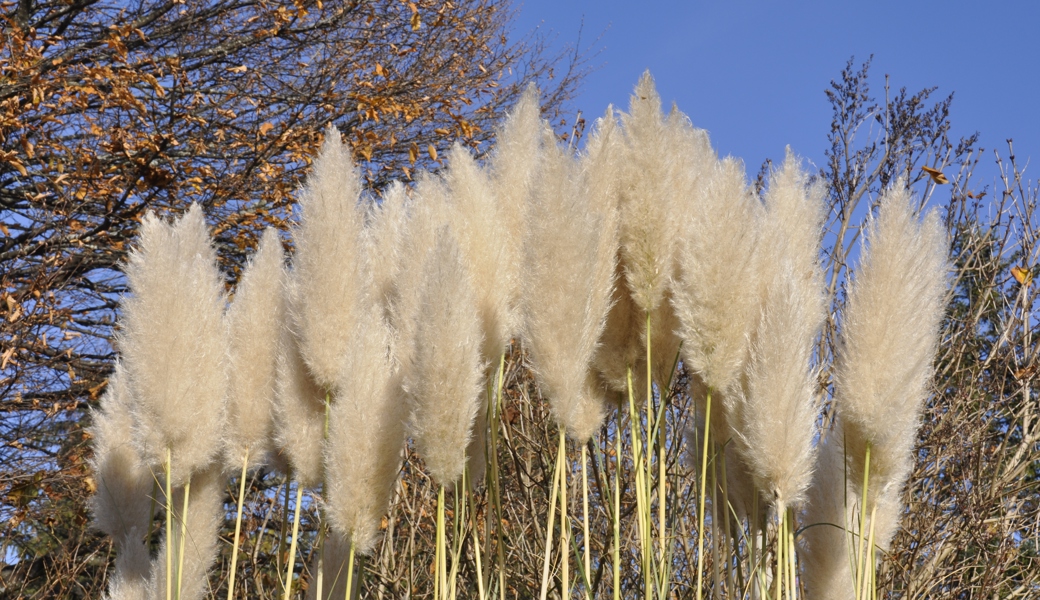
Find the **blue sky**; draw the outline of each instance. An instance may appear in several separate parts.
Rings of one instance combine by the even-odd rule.
[[[1040,1],[857,2],[692,1],[526,0],[519,8],[515,31],[517,35],[539,28],[554,32],[558,46],[580,40],[600,53],[590,60],[596,70],[588,77],[574,105],[590,117],[598,117],[609,103],[627,108],[628,97],[641,71],[651,69],[664,103],[676,102],[698,127],[707,128],[718,151],[743,158],[752,177],[765,158],[782,159],[785,145],[817,165],[823,164],[830,114],[824,91],[853,55],[858,63],[873,54],[871,85],[875,97],[884,98],[884,74],[889,74],[894,89],[905,85],[911,93],[927,86],[938,86],[934,100],[955,92],[951,116],[954,139],[978,131],[989,156],[995,147],[1007,156],[1005,139],[1012,136],[1020,164],[1040,162]],[[993,184],[996,173],[989,160],[978,184]],[[1029,166],[1025,176],[1035,181],[1038,166]]]

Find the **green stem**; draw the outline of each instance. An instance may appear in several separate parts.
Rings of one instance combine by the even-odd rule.
[[[567,477],[568,465],[566,458],[565,430],[560,428],[559,435],[560,441],[558,451],[563,458],[561,462],[558,476],[560,483],[560,514],[561,542],[562,598],[570,598],[569,563],[570,529],[568,515],[568,489]]]
[[[243,458],[243,463],[240,480],[240,486],[238,498],[234,540],[229,577],[229,581],[228,600],[232,600],[234,592],[238,553],[240,544],[241,524],[244,501],[245,485],[248,462],[248,448]]]
[[[702,452],[702,460],[700,476],[700,491],[698,505],[698,559],[696,593],[696,599],[701,600],[703,593],[703,568],[704,556],[703,552],[706,493],[706,482],[711,416],[712,391],[710,387],[707,393],[706,402]]]
[[[644,582],[644,594],[649,595],[651,590],[649,562],[648,556],[650,552],[648,527],[650,523],[645,481],[646,473],[644,469],[641,428],[639,424],[638,412],[635,407],[632,383],[631,367],[627,372],[630,425],[633,450],[634,485],[636,493],[637,513],[637,523],[639,528],[640,546],[640,561]]]
[[[352,539],[351,541],[348,556],[348,561],[345,594],[345,600],[350,600],[353,596],[352,592],[354,585],[354,580],[355,546]],[[320,596],[318,600],[321,600]]]
[[[190,490],[190,478],[184,488],[184,496],[182,504],[181,525],[181,532],[178,547],[178,564],[176,594],[176,598],[179,600],[181,596],[183,573],[184,553],[186,544],[188,511]]]
[[[498,564],[498,583],[500,600],[505,600],[506,588],[506,580],[504,550],[504,538],[502,528],[503,517],[500,488],[498,457],[498,439],[504,381],[504,371],[505,351],[500,356],[497,380],[497,391],[495,397],[495,402],[491,410],[493,417],[490,424],[491,432],[491,437],[492,489],[492,499],[494,503],[496,522],[495,526],[496,536],[496,556]]]
[[[587,458],[588,450],[588,443],[582,444],[582,481],[583,487],[582,492],[583,496],[582,500],[583,508],[583,561],[586,584],[585,587],[585,595],[587,600],[591,600],[591,591],[589,583],[591,575],[589,518],[588,483],[588,462]]]
[[[859,531],[859,537],[856,563],[857,561],[856,584],[856,597],[860,599],[863,595],[864,575],[864,549],[867,505],[869,478],[869,473],[871,449],[871,444],[868,442],[865,449],[864,471],[860,512]]]
[[[558,451],[552,479],[552,485],[549,504],[549,514],[547,522],[546,545],[544,556],[540,596],[540,600],[546,600],[548,593],[549,582],[550,562],[552,552],[554,528],[556,504],[559,491],[559,475],[562,468],[562,463],[563,453]],[[561,434],[561,443],[563,438]]]
[[[446,590],[443,588],[446,584],[446,575],[444,572],[444,543],[445,533],[444,529],[445,525],[444,520],[444,485],[439,486],[437,505],[437,524],[435,558],[435,592],[434,596],[435,600],[442,600],[442,595],[446,595]]]
[[[614,477],[613,531],[614,535],[613,556],[613,600],[620,600],[620,481],[622,462],[621,456],[622,450],[621,413],[619,409],[616,413],[617,421],[615,436],[615,457],[616,465]]]
[[[290,545],[284,589],[284,600],[289,600],[291,594],[292,584],[292,574],[294,569],[296,549],[298,540],[300,516],[301,506],[302,502],[303,486],[298,484],[295,502],[294,514],[292,532],[292,539]]]
[[[167,600],[172,600],[172,494],[172,458],[171,451],[168,447],[166,450],[166,459],[164,464],[165,488],[166,522],[166,530],[165,534],[166,540],[166,596]]]

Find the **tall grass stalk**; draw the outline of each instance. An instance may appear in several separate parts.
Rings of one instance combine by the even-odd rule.
[[[553,545],[554,528],[556,505],[559,489],[560,475],[563,469],[565,432],[561,427],[559,435],[560,442],[558,449],[556,463],[554,467],[549,505],[549,515],[547,521],[547,530],[541,583],[540,600],[546,600],[548,593],[551,556]],[[563,553],[566,554],[566,548]]]
[[[491,484],[492,501],[496,520],[495,526],[496,538],[496,557],[498,565],[498,584],[500,600],[505,600],[506,586],[506,577],[503,534],[502,533],[502,509],[498,459],[498,439],[502,406],[502,397],[504,381],[505,351],[500,355],[497,376],[497,383],[494,396],[488,393],[491,415],[489,421],[490,433],[492,477]]]
[[[650,579],[651,571],[649,567],[650,547],[650,537],[648,526],[651,519],[646,492],[647,488],[645,481],[647,471],[644,466],[644,460],[642,428],[639,422],[639,414],[635,406],[631,369],[629,367],[627,375],[629,393],[628,397],[629,417],[633,451],[634,484],[636,491],[636,498],[637,504],[636,515],[640,541],[640,562],[644,583],[644,596],[649,600],[652,588]]]
[[[864,576],[865,565],[864,560],[865,548],[864,546],[866,539],[865,531],[866,525],[869,479],[871,450],[871,445],[868,441],[865,448],[863,475],[862,495],[860,506],[860,514],[858,530],[859,536],[856,558],[856,599],[862,598],[863,586],[865,585]]]
[[[566,435],[561,427],[559,452],[563,457],[559,464],[560,468],[558,475],[560,483],[560,496],[561,562],[562,598],[569,598],[570,594],[569,579],[570,531],[570,523],[568,517],[568,489],[567,474],[569,470],[569,462],[566,458]]]
[[[179,600],[181,597],[181,593],[183,577],[184,555],[187,537],[187,522],[191,481],[189,480],[184,487],[184,496],[182,505],[180,538],[178,541],[178,569],[177,574],[176,597]]]
[[[166,447],[166,457],[164,463],[165,491],[166,523],[165,535],[168,542],[165,544],[166,552],[166,600],[172,600],[172,546],[170,542],[172,531],[172,486],[171,482],[172,464],[171,448]]]
[[[620,600],[620,480],[622,468],[622,421],[621,410],[616,411],[615,444],[614,497],[612,517],[613,533],[614,537],[613,544],[612,568],[613,582],[613,600]]]
[[[229,575],[228,592],[228,600],[232,600],[235,587],[235,579],[237,568],[237,561],[240,541],[241,527],[241,523],[244,503],[245,485],[248,463],[248,448],[244,457],[240,478],[240,484],[237,505],[234,541]],[[320,599],[320,590],[318,597]]]
[[[710,432],[712,397],[712,391],[709,386],[706,397],[705,414],[700,473],[700,489],[698,499],[698,511],[697,548],[698,562],[697,566],[696,597],[699,600],[703,597],[703,560],[705,508],[707,466]]]
[[[356,546],[351,539],[350,544],[350,548],[348,556],[347,576],[346,583],[345,600],[351,600],[353,595],[352,592],[354,585],[354,570]]]
[[[589,583],[591,576],[590,541],[589,526],[588,475],[588,441],[581,446],[582,474],[583,539],[583,561],[585,582],[585,595],[588,600],[591,600],[591,589]]]
[[[444,530],[444,485],[440,484],[438,491],[436,521],[435,562],[435,587],[434,596],[435,600],[441,600],[446,595],[444,592],[446,582],[444,570],[444,553],[445,539]]]
[[[292,530],[292,536],[287,563],[286,576],[284,584],[284,591],[283,600],[290,600],[292,585],[292,575],[294,570],[296,550],[299,535],[300,513],[302,501],[303,490],[303,486],[298,483],[296,494]]]

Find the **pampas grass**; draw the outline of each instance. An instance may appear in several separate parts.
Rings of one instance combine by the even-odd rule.
[[[137,246],[130,254],[125,270],[131,294],[123,300],[123,330],[117,340],[122,354],[130,396],[133,400],[134,440],[142,460],[156,472],[163,468],[168,450],[174,457],[169,476],[174,486],[186,484],[192,474],[205,468],[219,453],[226,390],[224,325],[222,319],[225,300],[223,281],[216,267],[215,257],[201,208],[193,204],[187,214],[174,225],[168,225],[150,213],[143,219]]]
[[[380,519],[386,511],[391,491],[401,463],[401,452],[404,442],[404,427],[407,411],[400,393],[400,383],[390,353],[390,337],[379,306],[372,306],[368,315],[359,322],[354,333],[353,352],[348,356],[345,376],[339,386],[339,395],[331,410],[325,460],[327,476],[327,514],[332,527],[351,540],[360,554],[370,554],[376,542]]]
[[[419,296],[422,315],[415,327],[415,350],[405,372],[404,385],[413,401],[411,428],[418,450],[435,482],[441,486],[453,485],[462,476],[466,461],[465,452],[478,406],[483,368],[480,358],[481,336],[474,294],[458,248],[450,230],[443,228],[438,231],[436,246],[426,259]]]
[[[293,319],[300,341],[301,354],[317,382],[327,390],[333,389],[341,375],[345,358],[350,351],[351,333],[359,317],[360,305],[356,298],[359,291],[366,288],[361,246],[362,214],[357,205],[361,191],[360,182],[347,147],[343,147],[338,130],[331,126],[325,130],[325,139],[300,200],[300,221],[292,236],[297,250],[293,260],[297,292],[292,308]]]
[[[862,481],[866,448],[870,445],[870,500],[875,500],[889,487],[901,488],[912,463],[911,451],[916,435],[920,412],[928,393],[946,286],[948,244],[937,214],[929,213],[921,222],[915,217],[909,193],[900,179],[882,196],[877,217],[869,221],[860,265],[850,283],[841,336],[842,343],[835,374],[836,409],[844,425],[846,448],[852,481]]]
[[[286,458],[292,469],[293,476],[301,486],[313,488],[319,484],[323,477],[323,449],[326,393],[312,376],[303,359],[297,338],[291,328],[290,322],[285,322],[280,333],[276,366],[275,396],[272,405],[272,414],[275,425],[274,443],[280,454]],[[296,296],[294,279],[290,276],[285,286],[288,304],[292,305]]]
[[[89,501],[96,528],[111,537],[115,542],[117,557],[114,574],[109,589],[109,597],[115,600],[143,599],[149,575],[149,550],[146,544],[156,500],[152,497],[155,481],[151,472],[141,461],[131,437],[133,422],[131,413],[132,399],[128,397],[126,377],[121,363],[117,362],[105,392],[100,401],[100,409],[92,414],[93,423],[89,431],[94,440],[95,453],[91,463],[98,489]]]
[[[690,201],[684,225],[685,231],[679,254],[680,274],[674,285],[673,303],[681,325],[680,334],[684,341],[683,356],[687,366],[700,375],[712,390],[727,390],[738,380],[746,362],[749,336],[759,310],[758,271],[754,268],[759,204],[747,188],[741,163],[728,157],[713,166],[709,181],[695,203]]]
[[[763,247],[758,256],[758,271],[763,282],[761,316],[757,325],[740,412],[741,421],[736,423],[748,466],[758,488],[771,498],[779,513],[801,501],[810,481],[815,455],[814,440],[818,410],[814,372],[811,367],[814,342],[824,315],[825,302],[818,256],[822,213],[822,188],[806,188],[806,180],[790,152],[782,167],[772,174],[766,195],[761,236]]]
[[[523,278],[523,309],[526,346],[530,351],[533,370],[544,395],[549,399],[556,420],[576,441],[586,442],[602,424],[605,408],[598,398],[586,393],[586,374],[604,326],[613,288],[616,211],[600,211],[590,200],[576,162],[554,143],[549,133],[544,143],[544,163],[541,180],[529,206]]]
[[[284,255],[277,230],[267,228],[262,238],[258,250],[245,269],[226,317],[229,335],[229,377],[228,414],[224,434],[227,467],[233,469],[241,468],[243,460],[248,457],[247,463],[253,467],[263,462],[269,449],[271,434],[271,405],[274,400],[279,336],[285,316],[283,291],[285,275]]]
[[[673,263],[680,216],[676,210],[675,196],[682,191],[676,189],[679,158],[674,152],[672,135],[661,109],[661,102],[650,75],[647,71],[640,79],[631,98],[629,113],[622,115],[626,149],[620,190],[621,232],[621,251],[628,284],[636,304],[644,313],[654,311],[663,301],[668,279],[673,274]]]

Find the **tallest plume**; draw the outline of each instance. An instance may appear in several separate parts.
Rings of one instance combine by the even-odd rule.
[[[314,165],[314,169],[300,200],[300,223],[293,234],[297,252],[294,259],[295,276],[290,292],[295,327],[300,338],[302,355],[317,382],[327,389],[334,388],[351,343],[351,336],[361,310],[360,298],[365,270],[361,264],[360,240],[362,218],[357,206],[361,185],[347,148],[342,145],[339,132],[332,125],[326,129],[324,143]]]

